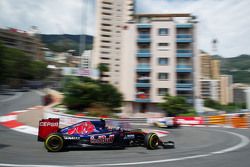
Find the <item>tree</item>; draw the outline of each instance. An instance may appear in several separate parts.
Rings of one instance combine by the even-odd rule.
[[[182,114],[186,114],[192,112],[193,110],[191,105],[187,103],[185,98],[184,97],[176,96],[171,96],[168,94],[167,93],[164,97],[164,102],[160,103],[159,106],[161,108],[165,111],[168,116],[174,116]]]
[[[0,83],[3,84],[15,85],[19,85],[25,80],[44,79],[50,74],[50,70],[48,69],[47,68],[47,63],[39,61],[33,60],[32,57],[27,55],[23,52],[17,49],[10,48],[4,47],[1,43],[0,45],[0,65],[1,69],[0,74]]]
[[[100,65],[99,63],[97,68],[99,71],[99,81],[101,81],[103,76],[104,72],[108,72],[109,71],[109,67],[102,63],[100,63]]]
[[[82,110],[86,108],[92,106],[90,105],[97,101],[100,93],[100,86],[93,83],[74,82],[69,82],[71,83],[68,83],[64,96],[63,102],[69,109],[73,109],[81,111]]]
[[[47,67],[47,63],[37,60],[35,62],[34,60],[31,64],[31,67],[30,72],[32,76],[33,79],[40,80],[44,79],[48,76],[49,76],[51,72]]]
[[[204,106],[207,107],[219,110],[223,109],[223,106],[218,102],[214,100],[210,99],[206,99],[204,102]]]
[[[86,77],[80,78],[72,77],[67,79],[66,83],[64,85],[64,98],[63,103],[70,109],[74,109],[80,111],[81,111],[96,105],[97,104],[104,107],[111,111],[114,111],[121,106],[123,98],[121,93],[112,85],[111,84],[101,83]]]

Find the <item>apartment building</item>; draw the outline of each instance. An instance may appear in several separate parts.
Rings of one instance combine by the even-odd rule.
[[[246,102],[246,90],[248,90],[250,86],[250,85],[241,83],[236,83],[234,84],[233,85],[233,102],[236,103],[242,103]]]
[[[233,84],[232,86],[233,80],[231,75],[220,75],[220,103],[225,105],[229,103],[233,102]]]
[[[216,59],[212,56],[205,52],[201,51],[200,52],[200,56],[199,54],[200,58],[201,74],[201,78],[204,79],[219,79],[220,77],[220,61]]]
[[[1,28],[0,29],[0,40],[6,47],[13,48],[23,51],[25,54],[31,56],[35,59],[43,59],[43,53],[42,49],[43,45],[37,37],[28,33],[24,31],[12,28],[5,29]]]
[[[197,50],[196,31],[196,22],[194,17],[189,14],[138,14],[134,16],[134,20],[127,23],[123,28],[122,54],[121,75],[121,91],[123,92],[125,100],[124,112],[137,112],[160,111],[157,106],[157,103],[162,102],[165,94],[168,93],[171,95],[177,95],[186,97],[191,104],[195,97],[200,97],[199,78],[199,62]]]
[[[227,104],[231,102],[233,102],[233,93],[232,80],[232,76],[228,75],[221,75],[220,72],[220,61],[209,54],[205,52],[201,51],[199,56],[200,58],[200,65],[201,73],[200,77],[201,93],[201,98],[204,99],[212,99],[221,103],[222,104]]]
[[[211,99],[216,101],[220,101],[220,82],[219,80],[203,79],[204,80],[200,80],[201,96],[202,99]]]
[[[93,58],[92,54],[92,50],[85,50],[81,56],[80,60],[81,62],[80,66],[85,69],[91,69],[92,67],[91,68],[92,60],[92,56]]]
[[[134,0],[96,0],[96,34],[94,42],[94,49],[92,66],[97,67],[101,63],[107,65],[109,68],[109,72],[106,72],[104,76],[102,77],[104,82],[108,82],[114,85],[119,88],[120,87],[121,57],[122,54],[121,49],[121,42],[122,31],[124,23],[132,19],[134,12]]]

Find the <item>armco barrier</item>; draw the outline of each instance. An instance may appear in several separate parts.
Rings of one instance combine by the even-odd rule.
[[[236,128],[249,128],[248,119],[248,117],[246,116],[235,116],[231,118],[231,122],[233,127]]]
[[[214,116],[210,116],[206,117],[209,118],[207,120],[208,122],[207,123],[211,125],[218,125],[218,124],[222,125],[227,124],[227,119],[225,115],[218,115]]]

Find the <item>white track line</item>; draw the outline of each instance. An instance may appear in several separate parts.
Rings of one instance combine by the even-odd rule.
[[[218,154],[222,154],[233,151],[237,150],[244,147],[248,145],[250,141],[249,140],[247,137],[237,133],[221,130],[213,130],[216,131],[227,133],[236,136],[241,139],[240,143],[234,146],[221,150],[204,154],[189,156],[177,158],[167,159],[151,161],[132,162],[128,163],[123,163],[105,164],[101,164],[83,165],[69,165],[72,167],[90,167],[111,166],[129,166],[145,164],[165,163],[168,162],[180,161],[184,160],[193,159],[199,158],[206,157]],[[30,165],[8,164],[0,163],[0,166],[7,166],[22,167],[26,166],[27,167],[65,167],[67,166],[49,165]]]
[[[18,98],[22,96],[24,94],[22,92],[18,92],[16,95],[12,96],[9,98],[2,100],[0,100],[0,102],[5,102],[13,100]]]

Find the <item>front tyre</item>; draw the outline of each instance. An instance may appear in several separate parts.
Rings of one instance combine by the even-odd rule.
[[[55,134],[50,134],[47,138],[44,143],[45,148],[50,152],[58,152],[63,150],[64,146],[64,140],[61,134],[53,133]]]
[[[157,149],[159,144],[159,137],[154,133],[148,133],[145,137],[144,144],[147,149],[154,150],[152,149]]]

